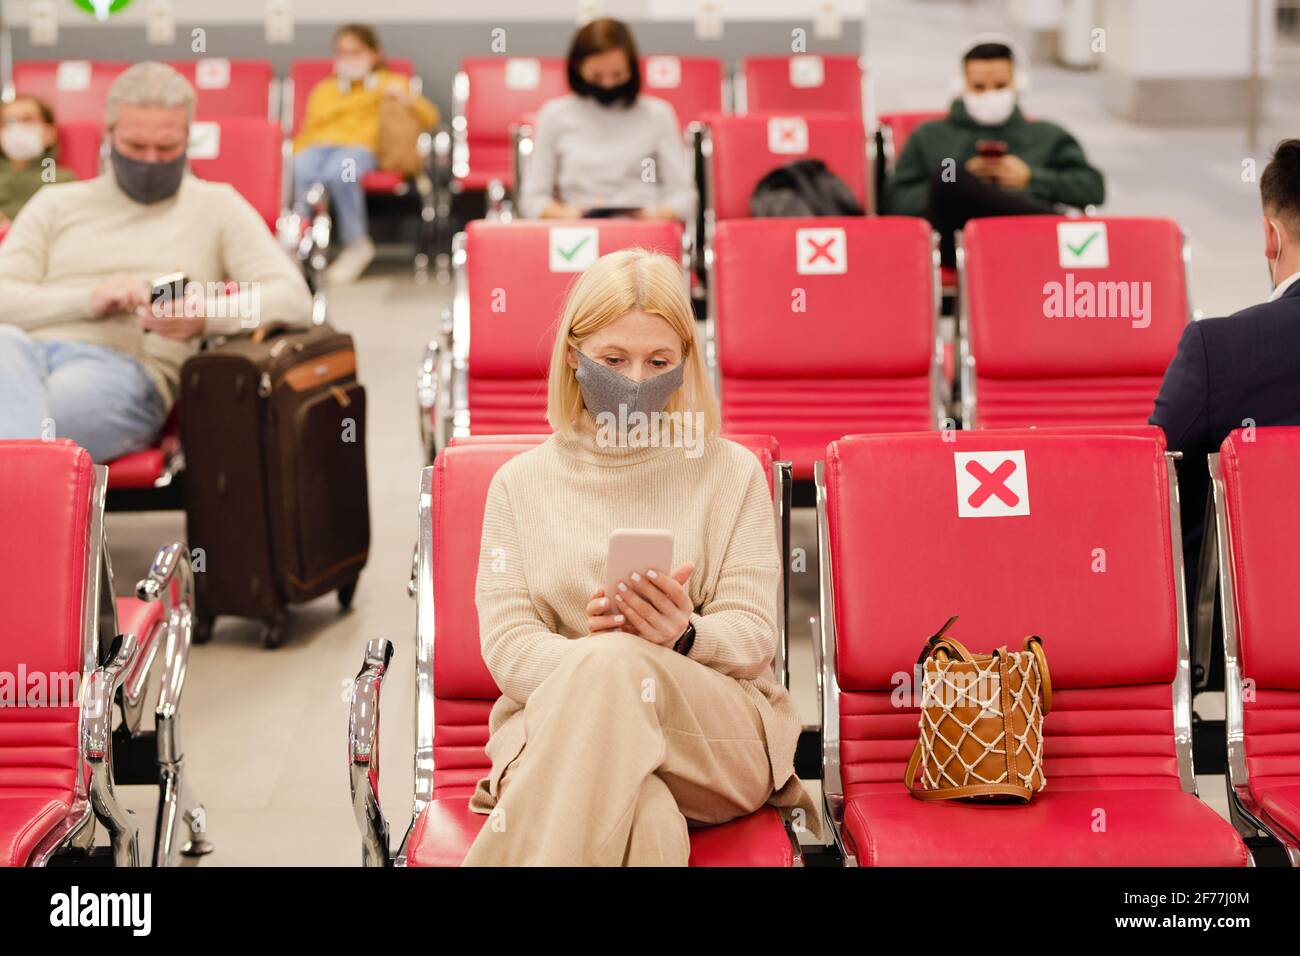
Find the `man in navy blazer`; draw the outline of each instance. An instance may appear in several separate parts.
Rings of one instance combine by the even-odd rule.
[[[1164,430],[1170,449],[1184,453],[1178,465],[1189,613],[1194,613],[1196,569],[1199,558],[1209,483],[1206,455],[1216,452],[1229,431],[1241,427],[1300,424],[1300,138],[1280,142],[1260,179],[1266,257],[1274,290],[1269,300],[1226,317],[1193,322],[1185,330],[1175,356],[1167,370],[1149,422]]]

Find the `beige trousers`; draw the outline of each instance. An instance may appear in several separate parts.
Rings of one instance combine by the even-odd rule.
[[[583,638],[510,720],[524,719],[526,744],[500,777],[495,805],[462,865],[687,865],[689,854],[687,820],[708,824],[722,823],[759,809],[773,793],[773,779],[764,730],[757,706],[737,681],[697,662],[634,635],[615,633]]]

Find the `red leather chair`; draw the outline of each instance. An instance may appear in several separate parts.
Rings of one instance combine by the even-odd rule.
[[[753,56],[744,58],[736,80],[736,111],[741,114],[758,111],[800,112],[823,110],[840,111],[863,119],[870,99],[867,88],[867,72],[864,58],[848,55],[797,54],[773,56]]]
[[[471,812],[467,806],[477,780],[491,768],[483,749],[488,739],[487,718],[499,692],[481,657],[473,591],[487,490],[495,471],[512,456],[545,440],[547,435],[505,435],[456,438],[421,475],[420,535],[414,572],[417,613],[417,704],[415,805],[412,823],[395,856],[397,866],[458,866],[487,817]],[[378,799],[380,692],[393,647],[386,639],[370,640],[364,664],[355,681],[349,726],[349,756],[354,813],[361,830],[365,865],[379,866],[391,863],[388,828]],[[691,829],[692,866],[793,866],[802,862],[797,840],[775,808],[769,806],[726,824]],[[773,460],[774,441],[768,436],[734,436],[753,450],[771,477],[777,516],[781,515],[788,464]]]
[[[923,123],[944,118],[948,115],[945,110],[884,112],[877,119],[877,134],[881,168],[887,174],[892,174],[898,158],[902,153],[911,134]]]
[[[1177,509],[1172,503],[1173,465],[1154,438],[1045,429],[953,433],[855,437],[832,443],[818,469],[819,552],[822,581],[823,790],[837,841],[848,863],[958,867],[995,865],[1168,866],[1248,865],[1251,859],[1235,830],[1197,797],[1191,758],[1190,668]],[[1044,726],[1047,787],[1028,805],[927,804],[908,795],[901,779],[917,735],[917,709],[895,704],[900,679],[909,683],[923,641],[952,614],[960,616],[954,633],[976,652],[1018,643],[1028,633],[1041,635],[1052,671],[1055,700]],[[1001,483],[983,500],[960,483],[970,455]],[[935,562],[961,570],[936,586]],[[1016,462],[1010,474],[998,480],[1005,461]]]
[[[195,121],[191,128],[189,165],[194,174],[201,178],[230,184],[255,208],[274,233],[284,211],[283,142],[280,126],[271,119],[244,117],[228,117]]]
[[[99,175],[104,134],[102,119],[59,121],[57,126],[59,139],[58,162],[75,172],[79,179],[91,179]]]
[[[716,227],[710,276],[712,356],[717,368],[724,429],[773,433],[793,463],[795,479],[812,479],[814,462],[823,456],[828,442],[850,432],[913,431],[941,427],[945,414],[941,345],[937,331],[936,248],[928,223],[911,217],[855,218],[778,218],[721,221]],[[794,311],[793,295],[801,295],[803,311]]]
[[[514,153],[512,128],[525,114],[534,113],[548,100],[569,93],[565,59],[556,57],[513,57],[488,56],[464,58],[453,82],[453,115],[450,163],[451,187],[454,192],[494,190],[501,192],[512,189]]]
[[[1050,215],[980,219],[969,222],[958,244],[962,409],[964,427],[1011,427],[1028,425],[1145,423],[1169,362],[1190,315],[1185,265],[1188,254],[1184,234],[1172,220],[1104,217],[1075,219]],[[1108,317],[1085,317],[1090,293],[1094,316],[1104,311]],[[1136,312],[1139,297],[1145,313]]]
[[[435,238],[433,233],[438,211],[432,172],[434,136],[421,137],[419,148],[429,167],[428,172],[408,180],[402,173],[391,170],[377,169],[364,175],[360,181],[368,196],[412,197],[419,217],[414,263],[417,279],[422,281],[426,276]],[[286,128],[296,137],[300,128],[310,94],[317,84],[333,73],[333,60],[326,58],[309,58],[292,61],[289,79],[283,84],[282,105]],[[408,77],[414,92],[421,92],[422,84],[409,59],[389,57],[386,61],[386,69]],[[314,197],[318,216],[324,212],[327,197]],[[328,228],[326,236],[315,239],[318,245],[328,246]]]
[[[705,114],[722,112],[724,108],[724,70],[722,60],[712,57],[682,57],[671,55],[649,55],[640,57],[642,81],[642,94],[657,97],[670,103],[673,107],[683,131],[700,122]]]
[[[706,222],[749,217],[749,200],[755,186],[769,171],[796,160],[811,158],[823,159],[829,169],[846,183],[864,209],[870,211],[869,172],[864,126],[859,116],[833,112],[779,113],[752,113],[742,116],[707,114],[702,146],[707,187]]]
[[[0,763],[5,782],[0,791],[0,865],[43,866],[56,856],[77,863],[99,855],[94,846],[96,819],[110,832],[115,866],[139,865],[137,821],[119,805],[113,788],[124,783],[159,783],[160,797],[153,863],[164,866],[174,861],[175,837],[181,818],[190,826],[191,839],[180,852],[205,853],[203,810],[189,800],[176,721],[188,652],[191,599],[188,554],[179,542],[162,548],[135,598],[115,598],[103,527],[106,469],[92,464],[89,454],[69,441],[0,441],[0,526],[25,543],[0,550],[0,576],[14,599],[6,602],[6,626],[0,634],[0,671],[27,675],[25,707],[0,707]],[[150,746],[149,774],[141,779],[123,774],[113,748],[128,746],[134,755],[141,743]],[[155,664],[161,682],[155,732],[140,727],[146,693]],[[115,701],[123,717],[115,732]]]
[[[1300,866],[1300,669],[1294,649],[1294,587],[1292,554],[1300,520],[1294,507],[1295,480],[1300,471],[1300,427],[1278,427],[1232,432],[1210,460],[1217,524],[1225,648],[1226,722],[1230,805],[1234,821],[1244,835],[1266,834],[1283,846],[1291,866]]]
[[[102,123],[108,90],[114,80],[132,64],[118,61],[51,60],[15,62],[13,66],[12,81],[15,93],[37,96],[53,108],[59,123],[78,120]]]
[[[205,57],[191,60],[171,60],[166,62],[183,75],[194,86],[197,96],[195,118],[201,120],[230,118],[271,119],[279,118],[275,96],[275,77],[270,61]]]
[[[579,221],[472,221],[454,243],[455,286],[451,311],[443,313],[443,337],[430,342],[422,365],[418,390],[428,461],[450,435],[550,432],[546,415],[548,365],[558,319],[568,289],[580,270],[552,271],[552,241],[560,245],[555,261],[563,261],[564,253],[600,255],[630,246],[648,247],[679,258],[683,253],[683,227],[677,222],[608,219]]]

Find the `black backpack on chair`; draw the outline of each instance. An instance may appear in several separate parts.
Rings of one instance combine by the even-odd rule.
[[[750,199],[750,214],[754,217],[807,217],[864,215],[850,188],[819,159],[805,159],[792,162],[770,171],[756,185]]]

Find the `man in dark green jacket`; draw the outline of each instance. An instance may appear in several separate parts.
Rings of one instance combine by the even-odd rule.
[[[887,188],[885,212],[927,217],[940,233],[943,264],[954,264],[953,235],[968,219],[983,216],[1050,213],[1057,203],[1081,208],[1104,201],[1104,179],[1088,162],[1080,145],[1067,131],[1050,122],[1025,120],[1017,104],[1018,95],[1013,52],[1007,44],[986,41],[970,48],[963,57],[964,91],[952,104],[948,117],[921,125],[910,135]]]

